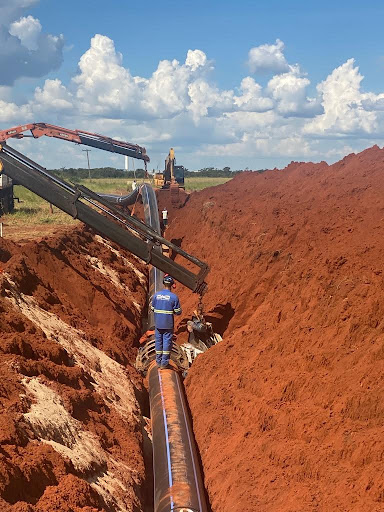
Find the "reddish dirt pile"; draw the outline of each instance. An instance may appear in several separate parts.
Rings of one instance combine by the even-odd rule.
[[[171,191],[168,189],[156,189],[156,194],[160,215],[160,219],[162,219],[161,212],[165,208],[168,212],[168,221],[171,222],[176,215],[179,209],[183,207],[189,199],[190,195],[186,193],[184,189],[180,188],[178,190],[178,194],[174,197],[174,201],[172,201]]]
[[[20,247],[10,241],[0,240],[0,353],[1,369],[0,392],[0,511],[5,512],[82,512],[141,511],[145,499],[139,494],[145,479],[144,461],[142,457],[143,427],[138,402],[142,392],[140,379],[132,366],[136,352],[134,348],[140,335],[140,318],[146,295],[145,267],[132,256],[94,236],[88,230],[72,230],[57,238],[30,243]]]
[[[245,173],[224,185],[194,194],[172,222],[167,234],[169,238],[180,239],[184,249],[206,260],[211,265],[205,302],[218,332],[225,334],[223,342],[197,359],[185,383],[205,473],[206,485],[214,512],[252,512],[363,511],[378,512],[384,510],[384,262],[384,150],[374,147],[357,155],[350,155],[332,166],[326,164],[292,163],[286,169],[269,171],[261,174]],[[178,289],[185,312],[195,307],[196,299],[187,290]]]

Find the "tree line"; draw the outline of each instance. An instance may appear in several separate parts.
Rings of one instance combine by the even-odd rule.
[[[65,180],[67,179],[73,182],[89,178],[90,175],[92,179],[109,178],[118,178],[135,179],[133,178],[141,179],[145,178],[145,170],[140,168],[135,171],[128,171],[111,167],[105,167],[101,168],[93,168],[90,170],[86,168],[64,168],[51,170],[52,173]],[[194,171],[186,169],[185,172],[185,177],[207,177],[212,178],[216,177],[227,178],[234,177],[235,175],[245,171],[249,171],[249,169],[231,171],[230,167],[225,167],[222,169],[211,167],[207,167]],[[261,169],[253,172],[262,172],[265,170]],[[150,171],[148,175],[152,175]]]

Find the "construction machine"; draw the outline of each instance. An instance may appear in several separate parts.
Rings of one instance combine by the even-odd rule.
[[[0,160],[3,173],[15,181],[73,217],[80,220],[92,228],[101,235],[117,243],[137,256],[144,261],[151,264],[158,269],[166,273],[172,274],[174,278],[192,290],[199,293],[206,287],[204,280],[209,270],[208,264],[187,253],[161,236],[146,224],[113,205],[106,199],[84,186],[70,184],[48,172],[45,168],[4,143],[0,147]],[[197,267],[198,271],[191,271],[181,264],[163,255],[159,249],[165,244],[169,249]]]
[[[0,218],[4,214],[10,213],[14,207],[14,203],[13,184],[11,179],[6,175],[1,173],[2,169],[2,165],[0,161]]]
[[[78,130],[72,130],[44,123],[32,123],[18,126],[7,130],[0,131],[0,172],[3,182],[20,184],[74,217],[80,219],[101,234],[114,241],[163,272],[172,274],[174,278],[194,291],[201,292],[205,287],[204,279],[209,269],[207,264],[192,256],[159,235],[159,231],[152,228],[116,207],[108,196],[97,194],[83,186],[75,186],[49,173],[46,169],[9,146],[6,141],[13,138],[20,139],[27,136],[38,138],[44,135],[117,153],[143,160],[146,165],[149,160],[144,147],[97,134]],[[199,268],[195,273],[162,254],[158,249],[165,245],[170,250],[184,258]],[[28,130],[32,135],[25,135]]]
[[[172,205],[176,206],[180,205],[180,189],[185,190],[185,167],[180,165],[176,165],[176,161],[174,149],[171,147],[169,153],[165,161],[165,168],[163,173],[155,173],[155,186],[160,188],[163,191],[169,191],[170,193]]]
[[[14,127],[7,130],[0,131],[0,143],[12,138],[17,139],[21,139],[27,137],[39,138],[42,136],[52,137],[71,142],[77,144],[81,144],[111,152],[120,154],[143,160],[146,166],[149,159],[144,148],[132,143],[122,141],[108,137],[95,133],[88,132],[81,130],[72,130],[45,123],[32,123]],[[30,135],[25,133],[30,131]]]
[[[205,278],[209,270],[208,264],[187,253],[161,236],[156,195],[151,186],[145,183],[127,196],[122,197],[109,194],[97,194],[83,186],[70,184],[49,173],[46,169],[6,144],[7,139],[25,137],[24,131],[30,130],[34,139],[44,135],[127,155],[144,160],[145,163],[149,161],[145,148],[130,143],[119,141],[97,134],[75,130],[71,130],[43,123],[28,124],[0,132],[0,183],[12,183],[12,179],[18,184],[22,185],[67,213],[84,222],[105,237],[117,243],[148,263],[152,264],[150,275],[150,287],[152,294],[161,286],[163,273],[169,273],[178,281],[198,294],[202,294],[206,287]],[[186,371],[196,356],[220,340],[208,332],[209,343],[191,340],[182,348],[174,347],[175,357],[179,367]],[[145,224],[119,207],[136,202],[139,193],[141,195],[144,207]],[[154,339],[139,354],[137,367],[145,372],[154,355]],[[177,184],[175,177],[175,157],[171,149],[166,166],[166,179],[170,187]],[[196,267],[193,271],[169,257],[170,253],[177,255]],[[153,318],[146,330],[152,334],[153,326]]]
[[[73,130],[45,123],[30,123],[28,124],[20,125],[9,129],[0,131],[0,144],[5,142],[9,139],[21,139],[27,137],[38,138],[46,136],[68,141],[77,144],[81,144],[134,158],[143,160],[145,164],[145,169],[149,159],[144,148],[135,144],[114,139],[96,133],[88,132],[81,130]],[[0,215],[11,212],[14,207],[13,184],[12,179],[3,173],[0,178]],[[135,201],[135,193],[120,199],[122,205]],[[24,133],[29,131],[30,134]]]

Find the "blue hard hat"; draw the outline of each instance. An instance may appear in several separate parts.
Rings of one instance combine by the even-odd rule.
[[[174,280],[170,275],[166,274],[163,278],[163,282],[164,284],[168,284],[172,285],[174,284]]]

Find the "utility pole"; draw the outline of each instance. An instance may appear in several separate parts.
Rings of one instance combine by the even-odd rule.
[[[89,153],[90,152],[92,151],[88,149],[84,149],[86,150],[82,150],[82,151],[87,153],[88,171],[89,169],[89,180],[91,177],[90,168]]]

